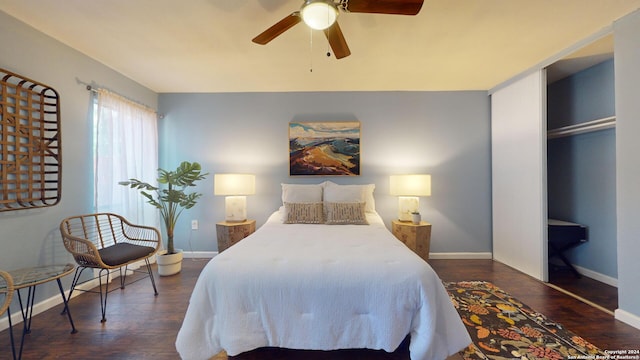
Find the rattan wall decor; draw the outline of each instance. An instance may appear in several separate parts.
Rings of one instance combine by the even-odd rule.
[[[61,197],[61,144],[59,95],[53,88],[0,68],[0,212],[4,211],[51,206],[57,204]]]

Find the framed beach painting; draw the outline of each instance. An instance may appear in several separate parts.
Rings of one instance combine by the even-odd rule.
[[[289,122],[289,152],[290,176],[360,176],[360,122],[356,121],[348,122]]]

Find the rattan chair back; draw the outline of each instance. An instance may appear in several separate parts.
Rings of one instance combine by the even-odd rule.
[[[78,265],[86,267],[115,269],[142,259],[136,259],[116,265],[110,265],[104,262],[98,251],[117,244],[127,243],[156,249],[150,256],[154,254],[161,248],[161,236],[159,231],[153,227],[132,224],[123,217],[112,213],[97,213],[68,217],[61,222],[60,229],[65,247],[73,256]]]

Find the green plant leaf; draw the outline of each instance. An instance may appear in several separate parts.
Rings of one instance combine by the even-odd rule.
[[[185,188],[192,186],[196,186],[197,181],[205,179],[209,173],[201,173],[202,169],[200,163],[184,161],[174,171],[170,171],[163,169],[158,169],[158,176],[157,180],[158,184],[167,186],[163,188],[155,186],[137,179],[130,179],[127,181],[120,181],[119,184],[134,189],[140,190],[140,194],[147,199],[147,203],[159,209],[167,234],[167,249],[168,253],[174,253],[173,236],[175,226],[180,215],[184,209],[189,209],[196,205],[198,199],[203,195],[196,192],[186,193]]]

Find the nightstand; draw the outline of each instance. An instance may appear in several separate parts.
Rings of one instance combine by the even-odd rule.
[[[220,253],[251,234],[256,230],[256,220],[246,220],[242,222],[230,222],[224,221],[216,224],[217,241],[218,247],[218,253]]]
[[[427,261],[429,257],[431,230],[431,224],[424,221],[422,221],[418,224],[414,224],[411,222],[404,222],[397,220],[392,220],[392,234],[418,255],[426,261]]]

